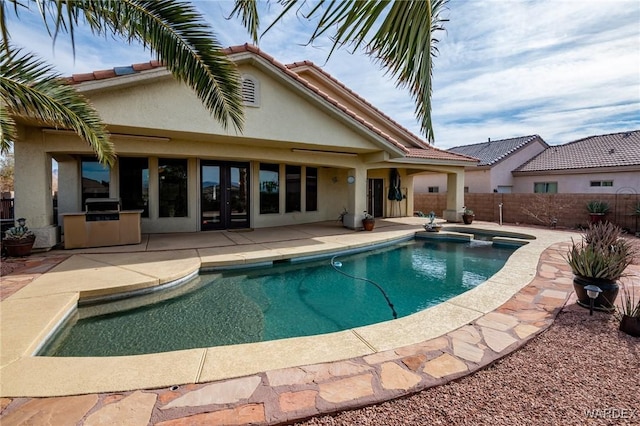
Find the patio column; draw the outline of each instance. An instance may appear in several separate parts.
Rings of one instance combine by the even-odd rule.
[[[462,208],[464,205],[464,171],[462,168],[459,172],[447,174],[447,204],[443,214],[444,219],[450,222],[461,222]]]
[[[346,214],[343,221],[343,225],[350,229],[362,229],[362,220],[364,216],[364,212],[367,208],[367,170],[363,168],[348,169],[348,178],[347,182],[348,188],[348,193],[347,208],[348,214]]]
[[[27,221],[26,225],[37,236],[34,245],[34,249],[51,249],[57,242],[57,228],[53,223],[52,170],[52,156],[45,151],[44,142],[41,131],[37,129],[26,129],[22,127],[19,131],[18,142],[14,144],[15,163],[14,174],[15,202],[15,218],[24,217]]]

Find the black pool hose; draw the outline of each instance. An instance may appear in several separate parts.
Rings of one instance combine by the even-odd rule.
[[[384,289],[380,285],[375,282],[371,280],[366,278],[358,277],[351,275],[341,270],[335,265],[334,261],[337,256],[333,256],[330,261],[331,265],[337,272],[346,276],[353,279],[364,281],[373,285],[378,288],[381,293],[385,299],[392,312],[393,318],[396,319],[398,318],[397,312],[396,312],[393,304],[390,300]]]

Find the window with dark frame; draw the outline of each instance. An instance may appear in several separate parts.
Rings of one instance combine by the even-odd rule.
[[[318,169],[314,167],[306,167],[306,196],[305,211],[317,211],[318,189]]]
[[[83,157],[81,160],[81,189],[82,193],[81,198],[82,208],[84,209],[87,198],[109,198],[110,190],[110,167],[102,164],[94,157]]]
[[[164,159],[160,158],[158,164],[159,192],[159,217],[188,217],[188,179],[187,159]]]
[[[142,210],[141,217],[149,217],[149,173],[148,158],[126,157],[119,157],[119,191],[122,210]]]
[[[260,214],[270,214],[279,213],[279,164],[260,163],[259,179],[260,201]]]
[[[301,212],[301,166],[287,165],[285,167],[285,207],[285,212]]]

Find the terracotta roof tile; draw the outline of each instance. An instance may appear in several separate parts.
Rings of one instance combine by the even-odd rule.
[[[95,72],[89,73],[74,74],[66,80],[72,84],[76,84],[88,81],[101,80],[126,75],[135,74],[135,73],[161,67],[163,66],[162,62],[155,60],[150,61],[150,62],[134,64],[129,66],[115,67],[111,69],[94,71]]]
[[[529,172],[559,170],[582,169],[608,167],[631,166],[640,166],[640,130],[588,137],[565,144],[550,147],[518,168],[513,172]]]

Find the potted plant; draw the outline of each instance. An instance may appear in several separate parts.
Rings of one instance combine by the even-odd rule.
[[[630,293],[625,286],[623,289],[621,300],[621,305],[616,306],[616,314],[617,318],[620,322],[619,329],[627,334],[636,337],[640,337],[640,298],[635,299],[634,288],[633,286]]]
[[[429,220],[429,222],[424,225],[425,230],[428,232],[439,232],[442,227],[441,225],[435,223],[436,215],[434,211],[432,211],[426,216]]]
[[[35,239],[35,235],[30,231],[26,225],[26,219],[20,217],[17,221],[17,225],[8,229],[5,234],[2,244],[8,255],[12,257],[17,257],[28,256],[31,252]]]
[[[619,291],[619,286],[617,282],[623,275],[626,268],[632,263],[635,253],[629,241],[621,238],[622,229],[609,222],[591,223],[583,235],[582,241],[577,243],[572,240],[572,244],[565,258],[570,266],[574,275],[573,285],[578,299],[577,303],[584,307],[589,308],[591,301],[584,286],[594,285],[602,290],[595,299],[593,305],[594,309],[609,312],[613,312],[615,308],[613,304]]]
[[[365,231],[372,231],[375,225],[375,220],[373,216],[364,211],[364,217],[362,220],[363,227]]]
[[[462,217],[465,224],[470,224],[472,223],[475,216],[473,210],[466,207],[463,207],[463,212]]]
[[[590,223],[597,223],[602,221],[605,215],[609,210],[610,208],[607,202],[602,201],[598,200],[588,201],[586,208],[590,216]]]

